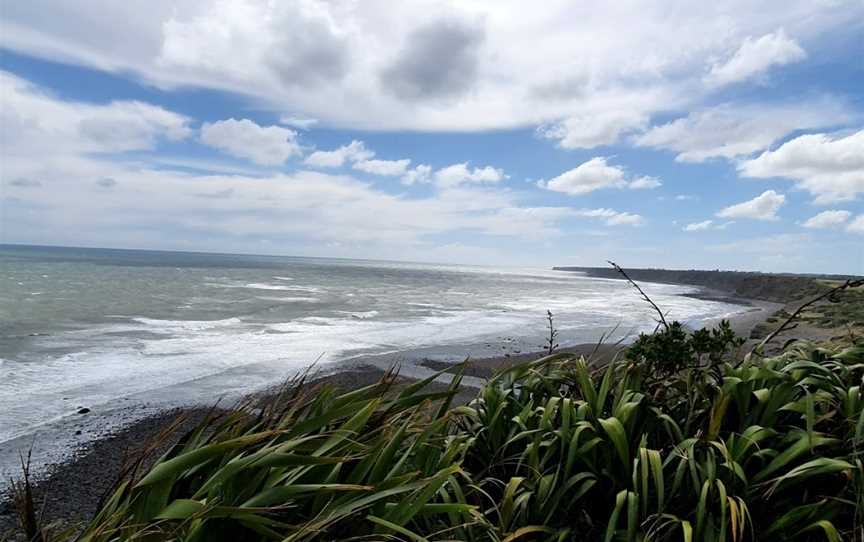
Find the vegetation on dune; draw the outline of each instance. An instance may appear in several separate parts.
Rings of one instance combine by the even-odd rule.
[[[817,304],[810,311],[800,314],[799,318],[804,322],[811,323],[820,327],[832,327],[840,325],[847,326],[864,326],[864,285],[859,287],[847,289],[837,295],[833,302],[827,301]]]
[[[864,332],[864,280],[850,281],[848,288],[844,283],[836,281],[816,281],[827,290],[820,296],[804,305],[804,309],[794,315],[795,326],[801,325],[830,330],[841,329],[853,334]],[[764,322],[759,324],[752,329],[750,337],[756,339],[762,339],[778,329],[780,325],[792,316],[785,308],[776,312]]]
[[[794,345],[780,356],[732,363],[722,331],[708,352],[693,348],[690,363],[660,379],[643,369],[662,365],[660,336],[678,344],[681,330],[671,328],[640,340],[626,360],[593,372],[582,359],[559,353],[507,370],[491,380],[470,405],[449,407],[459,378],[447,392],[428,392],[428,379],[399,391],[389,389],[389,382],[339,395],[327,387],[304,393],[296,391],[261,410],[248,407],[201,425],[144,475],[123,483],[80,537],[85,541],[132,540],[535,540],[864,540],[864,468],[860,451],[864,448],[864,344]],[[694,341],[697,335],[685,333],[684,341]]]
[[[80,541],[154,540],[247,541],[256,540],[561,541],[568,540],[639,541],[864,540],[864,341],[851,335],[827,344],[794,343],[772,358],[742,351],[742,343],[725,322],[713,330],[690,331],[664,319],[658,333],[641,336],[616,363],[592,369],[582,357],[554,352],[555,337],[550,330],[549,356],[505,370],[489,380],[469,405],[450,405],[460,383],[458,374],[447,391],[433,391],[431,378],[400,389],[392,387],[392,374],[374,386],[345,393],[326,387],[293,387],[264,406],[250,404],[206,422],[188,434],[148,472],[125,479],[80,536]]]

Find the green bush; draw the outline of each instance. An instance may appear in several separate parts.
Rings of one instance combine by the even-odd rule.
[[[593,371],[582,359],[563,352],[508,369],[491,379],[468,406],[449,406],[459,378],[447,392],[428,392],[429,380],[395,391],[386,383],[342,394],[326,388],[282,398],[263,409],[246,408],[207,423],[190,433],[143,477],[123,483],[84,532],[81,541],[138,540],[386,540],[439,541],[586,540],[623,541],[864,540],[864,394],[864,345],[848,342],[820,347],[798,343],[772,359],[735,355],[740,342],[726,325],[715,330],[691,333],[674,323],[667,332],[640,338],[621,361]]]
[[[636,341],[626,350],[625,359],[635,362],[642,372],[653,381],[661,381],[690,367],[698,366],[711,368],[730,356],[745,340],[736,336],[727,320],[723,320],[717,327],[710,330],[702,329],[690,332],[680,322],[674,322],[661,332],[640,335]]]

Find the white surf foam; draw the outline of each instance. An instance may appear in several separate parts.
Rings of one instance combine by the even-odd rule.
[[[498,290],[498,295],[464,288],[439,295],[415,293],[412,300],[376,297],[376,309],[392,302],[392,309],[356,311],[353,302],[335,316],[315,314],[281,323],[263,324],[235,317],[212,320],[183,320],[120,316],[120,321],[33,339],[45,345],[44,351],[74,350],[64,355],[47,354],[33,363],[0,362],[0,442],[38,423],[74,412],[78,405],[91,407],[115,399],[183,383],[191,389],[204,379],[252,364],[272,372],[274,381],[321,358],[321,363],[333,363],[359,353],[376,353],[446,345],[472,344],[505,336],[540,338],[545,330],[545,310],[552,310],[561,329],[582,329],[583,334],[609,329],[619,322],[626,326],[652,327],[652,310],[631,293],[628,285],[619,281],[603,283],[603,287],[592,286],[591,280],[579,280],[568,290],[561,290],[554,284],[546,291]],[[662,285],[645,287],[658,303],[680,320],[731,312],[731,306],[673,295],[686,289]],[[234,280],[220,277],[219,287],[289,292],[271,295],[273,300],[311,304],[318,297],[292,294],[324,291],[318,287]],[[338,291],[341,296],[350,296],[351,291]],[[213,390],[214,402],[220,390]]]
[[[378,316],[379,312],[374,310],[368,311],[360,311],[356,312],[346,311],[335,311],[341,314],[346,314],[353,318],[364,320],[363,319],[375,318],[373,317]]]
[[[131,318],[131,320],[147,326],[147,331],[151,331],[173,333],[190,331],[192,332],[224,327],[240,325],[244,322],[238,317],[216,320],[175,320],[159,319],[140,317]]]
[[[281,297],[277,296],[256,296],[257,299],[265,300],[270,301],[291,302],[314,303],[320,301],[319,298],[314,297],[302,296],[285,296]]]

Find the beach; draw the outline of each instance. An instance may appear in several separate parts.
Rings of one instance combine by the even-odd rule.
[[[129,403],[114,404],[111,408],[81,411],[74,423],[65,423],[34,440],[19,439],[4,443],[6,453],[33,448],[34,457],[45,464],[34,475],[37,501],[44,504],[45,519],[66,522],[85,521],[96,509],[98,504],[113,485],[129,460],[147,451],[142,468],[153,461],[186,431],[204,419],[207,414],[230,408],[240,400],[264,401],[284,386],[284,379],[262,371],[253,377],[264,383],[254,394],[220,394],[224,389],[204,386],[195,400],[180,406],[167,408],[159,397],[175,391],[150,392],[151,403],[139,397]],[[539,358],[548,353],[538,348],[525,348],[526,341],[500,334],[498,344],[489,343],[478,345],[480,352],[500,351],[499,355],[465,356],[465,345],[448,345],[358,356],[343,364],[323,364],[311,367],[302,386],[311,387],[329,385],[345,391],[374,384],[391,371],[398,371],[397,388],[441,371],[434,385],[445,389],[454,371],[453,366],[467,360],[460,368],[463,375],[462,386],[454,402],[464,404],[472,400],[485,380],[502,369]],[[742,298],[738,284],[720,281],[717,288],[691,284],[681,297],[738,307],[734,314],[702,319],[699,324],[709,327],[727,319],[736,334],[747,339],[741,351],[752,348],[782,321],[782,317],[794,311],[815,288],[825,288],[809,279],[798,283],[798,289],[779,289],[769,283],[773,278],[769,275],[758,279],[763,283],[755,293],[763,298]],[[554,350],[582,356],[593,366],[601,366],[619,358],[634,335],[617,335],[609,328],[610,336],[602,342],[566,343],[566,335],[560,337],[564,343]],[[774,350],[790,339],[824,340],[843,332],[836,326],[821,326],[813,322],[803,324],[779,334],[767,347]],[[8,497],[0,505],[0,531],[14,528],[14,511]],[[154,449],[147,450],[148,444],[175,422],[175,431]],[[625,292],[634,297],[638,295],[624,280],[606,278],[626,287]],[[235,371],[239,376],[250,367],[239,367]],[[789,277],[779,277],[785,286],[789,284]],[[540,343],[541,328],[534,344]],[[778,295],[785,291],[786,301]],[[641,283],[649,289],[653,283]],[[40,455],[46,448],[52,453]]]
[[[67,522],[83,521],[91,516],[130,458],[139,456],[164,429],[181,420],[175,432],[155,450],[150,450],[144,465],[154,460],[177,438],[202,420],[214,408],[230,408],[230,402],[161,410],[140,405],[117,409],[106,414],[92,413],[82,414],[81,429],[71,428],[66,449],[46,468],[39,472],[35,489],[38,501],[45,503],[45,518]],[[449,358],[439,353],[434,359],[421,356],[406,361],[405,356],[389,355],[367,358],[371,363],[360,361],[342,369],[326,368],[313,372],[305,386],[331,385],[343,390],[355,389],[377,383],[392,366],[401,371],[397,385],[403,385],[437,371],[443,371],[463,361],[462,357],[454,356]],[[461,390],[454,401],[465,404],[473,399],[480,384],[498,370],[541,357],[546,353],[539,350],[516,352],[511,348],[501,355],[469,359],[463,371],[465,376]],[[747,306],[745,310],[730,317],[729,321],[736,333],[745,336],[783,305],[775,302],[739,298],[727,293],[704,289],[689,295],[717,298]],[[584,357],[595,365],[601,365],[619,357],[626,344],[613,342],[599,343],[585,343],[561,347],[555,352],[569,352]],[[0,532],[14,527],[14,511],[10,500],[4,499],[0,506]],[[272,395],[284,383],[280,381],[253,396],[260,399]],[[449,380],[449,373],[444,373],[435,385],[443,387]],[[89,415],[100,422],[95,424],[84,422]],[[76,439],[84,442],[75,446]],[[74,435],[78,431],[90,433]]]
[[[324,375],[370,365],[384,371],[397,364],[404,377],[424,377],[433,372],[423,361],[450,363],[465,359],[510,358],[544,349],[547,310],[552,312],[561,347],[630,340],[655,328],[653,311],[625,281],[547,269],[314,258],[0,245],[0,485],[19,471],[18,452],[32,447],[34,473],[107,431],[172,408],[235,401],[247,394],[263,391],[313,365]],[[748,313],[754,306],[740,299],[700,296],[701,287],[645,282],[646,291],[675,319],[696,326],[708,320]]]

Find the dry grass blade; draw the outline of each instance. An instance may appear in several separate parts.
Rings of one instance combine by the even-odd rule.
[[[639,292],[643,299],[651,305],[658,314],[658,325],[662,325],[667,330],[669,327],[663,312],[656,304],[641,288],[636,282],[631,279],[624,269],[614,262],[606,260],[618,273],[619,273]]]
[[[41,514],[37,513],[30,471],[32,449],[29,449],[25,458],[23,453],[19,456],[22,475],[21,479],[11,483],[12,493],[12,498],[19,526],[25,535],[27,540],[31,542],[45,542],[41,520]]]

